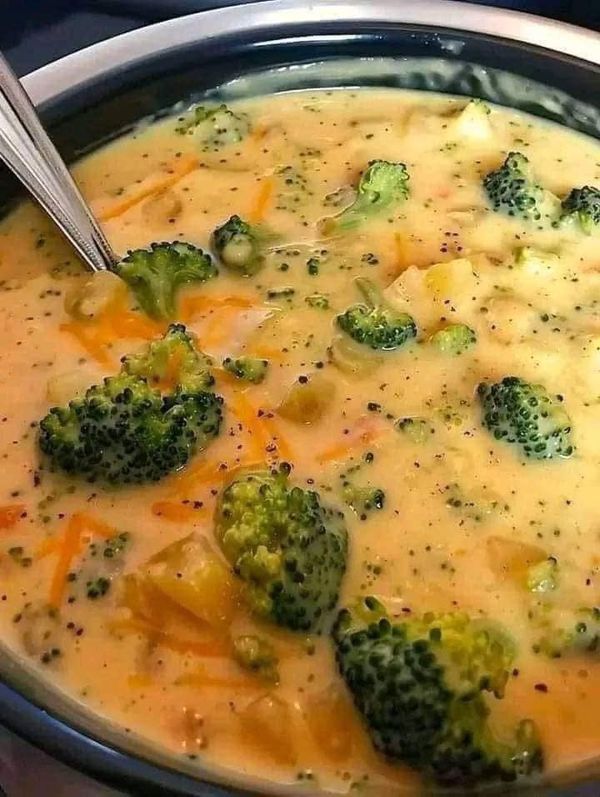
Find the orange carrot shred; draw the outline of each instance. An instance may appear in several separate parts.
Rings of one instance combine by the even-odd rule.
[[[10,504],[8,505],[0,506],[0,529],[10,529],[18,522],[25,511],[25,504]]]
[[[152,513],[167,520],[177,522],[184,522],[196,517],[198,517],[202,514],[201,510],[193,508],[193,506],[171,501],[158,501],[152,504],[151,509]]]
[[[248,297],[232,295],[228,296],[194,295],[188,295],[183,297],[180,303],[179,317],[183,321],[189,322],[196,314],[205,312],[213,308],[230,307],[235,307],[243,309],[253,307],[255,303]]]
[[[49,602],[52,607],[57,608],[61,605],[72,560],[79,551],[83,526],[80,515],[74,514],[70,520],[63,538],[50,587]]]
[[[79,552],[82,540],[82,536],[85,531],[107,538],[114,535],[115,530],[107,524],[92,517],[85,513],[74,513],[70,519],[62,538],[45,540],[38,550],[38,556],[43,557],[51,553],[58,553],[58,556],[50,587],[49,602],[51,606],[58,608],[62,602],[69,572],[73,559]]]
[[[157,194],[172,186],[189,174],[199,168],[199,160],[195,157],[191,157],[186,159],[178,159],[172,163],[169,171],[164,178],[158,178],[155,183],[140,190],[131,196],[124,198],[105,210],[101,211],[97,215],[101,221],[106,221],[118,217],[147,198]]]
[[[258,223],[263,222],[271,199],[274,188],[274,181],[272,177],[268,177],[260,182],[260,186],[253,206],[250,211],[249,216],[251,222]]]
[[[357,436],[343,441],[332,446],[319,454],[316,459],[319,463],[323,463],[341,459],[347,456],[356,448],[371,442],[381,434],[382,430],[368,429]]]

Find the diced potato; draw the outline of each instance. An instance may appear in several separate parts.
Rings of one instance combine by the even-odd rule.
[[[175,219],[181,214],[183,207],[182,201],[174,190],[167,188],[162,190],[150,197],[143,203],[142,212],[145,220],[150,225],[163,225],[169,223],[170,219]]]
[[[322,374],[316,372],[309,376],[306,382],[295,382],[278,408],[278,414],[287,419],[300,424],[311,424],[321,419],[333,399],[335,391],[335,383],[328,379]]]
[[[452,307],[452,317],[467,323],[474,309],[474,298],[479,294],[479,280],[470,261],[466,259],[456,259],[448,262],[434,264],[425,269],[420,269],[415,266],[408,268],[390,285],[384,290],[384,297],[389,304],[401,311],[409,311],[419,320],[421,328],[438,324],[441,317],[448,317]]]
[[[125,298],[128,290],[126,284],[115,274],[109,271],[101,271],[95,273],[82,284],[78,284],[66,294],[64,307],[67,313],[78,320],[90,320],[101,314],[118,301]]]
[[[253,701],[239,714],[244,740],[262,753],[271,760],[282,765],[292,765],[296,762],[297,757],[292,729],[293,718],[291,709],[288,702],[271,693],[267,693]]]
[[[166,596],[204,622],[220,629],[229,623],[238,604],[238,594],[232,574],[206,539],[189,536],[168,546],[150,560],[144,574],[152,585]]]
[[[48,399],[52,404],[61,405],[67,404],[72,399],[83,396],[89,387],[99,381],[97,373],[84,368],[79,369],[51,376],[47,383],[46,393]]]
[[[540,547],[503,537],[494,535],[489,537],[486,542],[490,565],[494,573],[502,578],[513,581],[516,585],[525,587],[527,582],[527,572],[530,567],[548,559],[548,554]]]
[[[310,697],[307,702],[305,718],[310,732],[318,748],[331,761],[335,763],[341,763],[348,760],[351,756],[353,751],[353,710],[347,697],[336,684],[331,687]]]
[[[120,605],[130,610],[134,616],[153,623],[157,623],[161,617],[164,602],[162,594],[149,583],[148,579],[138,573],[127,573],[120,581],[120,592],[119,601]]]
[[[538,315],[533,308],[513,295],[508,294],[497,296],[483,301],[488,311],[483,317],[490,333],[499,342],[507,344],[522,341],[531,336]]]
[[[448,131],[451,135],[455,135],[461,139],[467,139],[471,141],[483,141],[491,139],[493,135],[493,129],[490,117],[491,115],[489,106],[484,102],[477,99],[473,99],[468,102],[454,117],[452,121],[448,126]]]
[[[368,375],[378,368],[382,362],[382,358],[368,347],[355,342],[345,334],[340,334],[335,336],[328,350],[329,357],[333,365],[344,373],[358,377]]]

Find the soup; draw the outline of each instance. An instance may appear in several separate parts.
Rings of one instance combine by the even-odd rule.
[[[292,93],[191,111],[137,130],[79,162],[74,173],[118,253],[132,251],[111,274],[89,275],[37,209],[24,203],[0,224],[2,348],[1,615],[4,641],[92,711],[223,777],[229,772],[270,789],[296,784],[305,791],[366,789],[381,794],[547,777],[591,759],[600,751],[598,516],[597,509],[600,327],[599,209],[600,150],[596,142],[514,111],[428,94],[368,89]]]

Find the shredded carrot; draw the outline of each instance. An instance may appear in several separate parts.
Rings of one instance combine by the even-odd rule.
[[[283,360],[283,352],[275,348],[264,346],[257,346],[251,348],[247,355],[263,359],[278,360]]]
[[[125,620],[118,620],[111,623],[111,628],[117,632],[121,631],[127,633],[138,633],[146,635],[149,641],[179,653],[191,653],[204,657],[224,657],[230,655],[230,647],[226,640],[214,637],[205,640],[185,639],[179,637],[141,619],[133,618]]]
[[[36,558],[40,559],[58,551],[61,546],[61,537],[57,536],[53,536],[45,539],[38,547],[35,553]]]
[[[99,219],[105,221],[118,217],[147,198],[155,195],[171,187],[192,172],[199,168],[199,159],[193,156],[188,158],[175,159],[169,167],[165,176],[159,175],[152,175],[145,181],[150,183],[101,211],[97,212]]]
[[[167,362],[164,376],[153,385],[163,392],[171,391],[175,389],[179,383],[184,356],[183,348],[179,347],[175,350],[170,352]]]
[[[0,506],[0,529],[10,529],[19,521],[25,510],[25,504],[10,504],[8,505]]]
[[[250,222],[259,223],[263,221],[270,203],[274,188],[274,181],[272,177],[268,177],[260,182],[259,189],[252,208],[249,213]]]
[[[176,495],[185,495],[187,491],[200,485],[218,481],[220,477],[218,465],[202,461],[197,464],[190,467],[173,477],[171,481],[172,492]]]
[[[83,525],[83,529],[101,537],[109,538],[115,535],[116,531],[115,528],[102,521],[96,519],[86,513],[77,513],[80,520]]]
[[[248,297],[232,295],[227,296],[187,295],[182,298],[180,304],[179,317],[182,321],[189,322],[195,315],[217,307],[235,307],[243,309],[253,307],[255,303]]]
[[[370,443],[382,433],[383,429],[367,429],[356,436],[342,441],[321,452],[316,458],[318,463],[323,463],[344,458],[350,454],[354,449]]]
[[[399,274],[411,265],[409,249],[405,237],[400,233],[395,233],[394,238],[395,262],[395,274]]]
[[[62,537],[49,539],[43,542],[36,553],[40,559],[55,552],[58,556],[50,587],[49,602],[51,606],[58,608],[62,601],[69,571],[73,559],[79,552],[84,532],[87,531],[93,534],[107,538],[114,535],[115,530],[107,524],[94,518],[86,513],[74,513],[70,519]]]
[[[154,515],[158,516],[170,521],[179,522],[183,522],[199,517],[203,512],[199,509],[195,509],[193,506],[171,501],[158,501],[152,504],[151,510]]]
[[[221,687],[232,690],[237,689],[250,689],[255,690],[261,688],[263,685],[258,677],[253,679],[249,677],[243,679],[239,677],[235,678],[231,678],[208,675],[202,672],[187,673],[176,679],[175,684],[177,686],[214,687]]]
[[[83,528],[81,518],[78,514],[74,514],[69,522],[60,547],[58,557],[50,587],[49,602],[52,607],[59,608],[63,598],[69,571],[73,559],[79,550]]]
[[[71,334],[80,344],[98,363],[107,368],[114,368],[115,363],[106,350],[113,342],[123,338],[140,338],[145,340],[150,339],[158,335],[164,330],[164,326],[148,318],[142,314],[131,310],[125,305],[126,299],[120,297],[93,320],[85,321],[74,321],[62,324],[60,330]]]
[[[207,323],[201,334],[201,340],[203,345],[209,348],[221,342],[227,333],[227,322],[230,315],[235,308],[223,306],[219,312],[214,314]]]
[[[149,675],[142,673],[136,673],[128,676],[127,681],[128,686],[135,689],[148,687],[153,684],[153,679]]]
[[[101,365],[107,368],[114,368],[114,361],[107,353],[102,342],[100,342],[94,330],[79,322],[62,323],[59,328],[61,332],[66,332],[72,335],[86,352]]]

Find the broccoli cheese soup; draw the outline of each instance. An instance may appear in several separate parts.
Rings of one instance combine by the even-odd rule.
[[[405,794],[547,781],[600,755],[600,597],[598,504],[600,395],[600,149],[595,140],[485,102],[392,90],[299,91],[204,107],[138,129],[76,164],[75,176],[121,259],[112,271],[91,276],[37,209],[24,202],[0,224],[1,393],[0,618],[4,642],[44,678],[97,714],[207,773],[267,791]]]

